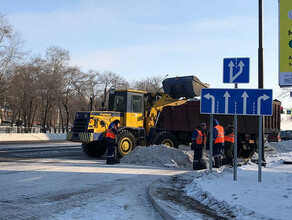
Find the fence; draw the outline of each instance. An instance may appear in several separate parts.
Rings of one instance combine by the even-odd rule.
[[[68,128],[62,128],[64,129],[58,128],[54,128],[52,127],[43,129],[39,127],[16,127],[4,126],[0,126],[0,133],[66,133],[68,130]]]

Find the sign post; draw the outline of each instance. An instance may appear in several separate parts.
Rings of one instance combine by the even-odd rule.
[[[237,83],[249,83],[250,62],[250,58],[225,58],[223,61],[223,82],[226,83],[235,83],[235,89],[239,88]],[[234,181],[238,180],[237,179],[237,115],[234,115],[234,148],[233,152],[234,158]]]
[[[233,165],[234,169],[233,167],[234,172],[233,179],[235,182],[237,179],[237,129],[238,131],[237,126],[237,115],[234,115],[234,147],[233,151],[234,159],[234,167]],[[238,85],[236,83],[235,85],[235,89],[237,89]]]
[[[213,160],[212,162],[213,154],[213,114],[210,114],[210,130],[209,135],[210,133],[209,138],[210,136],[209,143],[209,168],[212,173],[212,166]]]
[[[212,155],[211,153],[213,145],[212,144],[213,139],[212,135],[213,133],[211,129],[212,128],[213,114],[220,114],[235,115],[234,120],[235,135],[234,158],[234,180],[237,180],[237,115],[242,115],[259,116],[260,120],[262,120],[263,116],[266,115],[271,116],[273,112],[272,106],[273,100],[272,94],[272,90],[268,89],[237,89],[235,84],[235,89],[213,89],[207,88],[201,90],[201,107],[200,112],[203,114],[210,114],[210,169],[212,172]],[[262,135],[260,131],[259,133],[259,161],[258,159],[259,167],[259,182],[261,182],[261,177],[262,139]],[[259,131],[261,130],[262,121],[259,122]]]
[[[262,132],[261,132],[263,128],[261,125],[263,124],[263,116],[260,116],[259,119],[259,153],[258,166],[259,170],[258,175],[258,182],[262,182],[262,160],[263,152],[262,154],[263,146],[263,141]]]

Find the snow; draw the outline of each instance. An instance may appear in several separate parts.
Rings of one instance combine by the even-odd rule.
[[[223,217],[239,219],[292,219],[292,165],[284,164],[283,161],[292,161],[292,140],[275,143],[265,143],[267,167],[262,167],[262,182],[258,182],[258,166],[250,161],[237,169],[237,181],[233,181],[233,168],[223,166],[219,169],[196,171],[192,170],[192,152],[189,146],[182,146],[178,149],[170,148],[163,145],[155,145],[148,147],[137,147],[128,155],[121,159],[121,164],[106,166],[104,160],[76,159],[59,158],[55,159],[48,158],[24,159],[17,162],[2,162],[0,173],[0,194],[3,199],[0,202],[4,211],[3,216],[17,218],[17,213],[24,216],[18,219],[135,219],[161,219],[155,211],[147,198],[147,191],[150,184],[158,179],[175,175],[181,175],[186,176],[190,173],[195,174],[192,178],[192,182],[184,188],[186,194],[202,203],[207,205],[216,210]],[[9,148],[24,148],[20,145],[8,145]],[[183,213],[187,215],[194,210],[188,210]]]
[[[58,140],[66,140],[66,134],[64,133],[25,133],[27,134],[19,133],[10,133],[8,134],[0,134],[0,142],[7,142],[11,141],[15,142],[28,141],[41,141]]]
[[[141,165],[147,166],[162,167],[176,168],[187,169],[192,169],[192,155],[187,151],[169,147],[165,145],[152,145],[148,147],[144,147],[138,146],[126,156],[121,159],[121,162],[126,163]]]
[[[226,167],[224,166],[211,172],[209,170],[199,171],[202,175],[195,177],[192,183],[184,189],[187,195],[216,210],[220,216],[231,216],[237,219],[292,219],[292,165],[287,164],[283,164],[283,161],[292,161],[292,140],[275,143],[266,143],[265,146],[266,167],[262,167],[262,182],[258,182],[258,165],[250,161],[237,169],[237,181],[234,181],[233,168]],[[122,162],[149,166],[178,168],[183,169],[191,169],[192,165],[192,154],[186,151],[175,149],[162,145],[154,145],[146,148],[138,147],[128,155],[122,159]],[[254,157],[257,158],[257,153]]]
[[[152,204],[148,201],[147,191],[150,184],[157,179],[182,173],[187,171],[177,170],[166,168],[154,168],[129,164],[120,164],[109,166],[105,164],[105,160],[99,160],[80,157],[81,158],[71,158],[62,157],[58,158],[31,158],[14,161],[1,162],[0,175],[0,204],[1,210],[0,219],[96,219],[100,220],[115,219],[143,219],[141,220],[154,219],[161,220],[159,214],[153,209]]]
[[[271,151],[267,151],[266,156],[267,166],[262,168],[262,182],[258,182],[258,165],[250,162],[238,168],[237,181],[233,181],[233,168],[223,167],[215,170],[210,174],[209,170],[204,171],[204,175],[200,178],[195,178],[192,183],[185,188],[186,194],[198,200],[202,203],[208,205],[217,210],[218,213],[223,215],[227,212],[231,212],[236,219],[292,219],[292,165],[283,164],[283,160],[292,161],[292,141],[283,141],[278,143],[267,144],[266,147]]]

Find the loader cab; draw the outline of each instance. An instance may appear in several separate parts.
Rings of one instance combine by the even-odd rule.
[[[122,126],[131,127],[143,127],[145,108],[145,99],[144,95],[147,93],[145,91],[129,90],[113,90],[111,89],[109,93],[109,103],[108,110],[111,111],[119,112],[123,113],[123,121],[122,119],[121,124]]]

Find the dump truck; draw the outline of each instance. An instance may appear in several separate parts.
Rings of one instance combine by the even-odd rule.
[[[180,144],[189,145],[191,141],[191,136],[194,129],[202,122],[209,124],[209,115],[200,114],[200,99],[195,97],[199,97],[202,88],[208,88],[208,85],[202,82],[196,76],[185,76],[164,79],[162,83],[164,92],[154,93],[149,93],[146,91],[128,90],[130,89],[120,90],[110,89],[107,109],[103,111],[85,111],[76,113],[73,126],[70,132],[67,133],[67,140],[82,143],[82,148],[85,154],[91,157],[100,157],[106,152],[105,137],[105,133],[110,123],[117,119],[121,122],[117,137],[117,147],[118,155],[122,157],[128,154],[138,145],[144,146],[164,144],[168,146],[177,148]],[[258,121],[252,116],[238,116],[238,148],[239,156],[247,158],[252,156],[258,146]],[[281,103],[276,100],[273,103],[274,114],[265,118],[266,132],[275,132],[280,130],[280,113]],[[222,126],[227,126],[228,122],[233,121],[233,116],[229,115],[216,115],[215,117]]]

